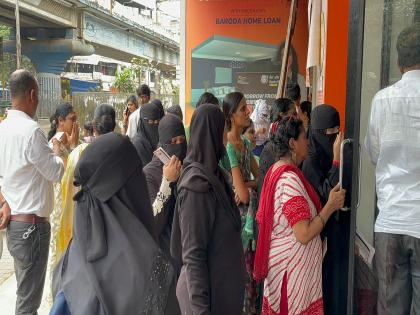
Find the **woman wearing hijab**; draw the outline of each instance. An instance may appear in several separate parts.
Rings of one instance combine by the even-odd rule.
[[[161,249],[170,256],[170,239],[176,199],[176,183],[180,174],[181,164],[186,155],[187,147],[185,137],[185,131],[181,120],[176,115],[168,114],[160,121],[158,129],[159,133],[159,144],[171,158],[171,161],[164,165],[157,156],[154,156],[151,162],[146,165],[143,170],[145,175],[150,199],[152,203],[153,212],[155,219],[156,235],[158,236]]]
[[[255,259],[254,276],[257,281],[265,280],[264,285],[264,297],[262,311],[262,315],[283,314],[323,314],[322,285],[322,243],[319,235],[330,217],[344,202],[345,191],[339,189],[338,185],[330,192],[328,201],[323,208],[315,190],[300,170],[299,166],[306,157],[308,152],[308,142],[305,129],[302,121],[294,117],[282,119],[273,139],[277,161],[269,170],[264,181],[257,217],[259,225],[259,232],[257,248]]]
[[[55,281],[59,294],[51,314],[61,314],[63,308],[67,308],[71,315],[92,314],[98,315],[153,314],[172,314],[174,291],[174,270],[158,247],[154,237],[153,215],[140,160],[136,156],[136,150],[127,137],[114,133],[110,133],[100,137],[87,147],[75,169],[75,184],[82,188],[75,196],[76,206],[74,214],[74,231],[73,238],[63,259],[56,270]]]
[[[224,153],[223,136],[225,123],[223,114],[217,105],[205,104],[196,109],[191,120],[191,136],[182,174],[178,182],[178,196],[171,241],[171,255],[182,262],[182,266],[177,288],[177,295],[182,314],[188,315],[203,314],[213,314],[236,315],[242,313],[245,287],[245,273],[244,258],[241,239],[241,221],[238,209],[235,205],[233,193],[223,171],[219,168],[218,163]]]
[[[269,129],[270,123],[270,111],[271,111],[270,107],[265,100],[260,99],[255,102],[255,108],[250,117],[254,124],[256,140],[256,146],[253,151],[256,156],[260,156],[265,144],[268,140]]]
[[[323,206],[327,202],[330,191],[339,182],[340,148],[342,139],[340,132],[340,120],[338,111],[333,107],[329,105],[319,105],[312,110],[311,117],[311,123],[309,133],[309,149],[308,158],[303,162],[302,170],[305,176],[316,190]],[[342,257],[347,257],[344,252],[341,245],[345,236],[344,229],[340,227],[340,222],[334,217],[327,223],[322,236],[327,238],[327,251],[323,263],[323,283],[325,314],[336,314],[340,313],[339,294],[334,283],[339,278],[341,271],[338,269],[341,264]]]
[[[157,99],[155,99],[150,102],[154,104],[159,108],[160,112],[162,118],[165,114],[164,108],[162,103],[161,100]]]
[[[159,121],[163,116],[161,109],[157,105],[153,103],[146,103],[143,107],[140,113],[140,119],[137,132],[133,138],[132,137],[132,142],[137,151],[140,158],[143,164],[144,165],[148,164],[152,159],[154,151],[157,147],[159,137],[158,130]]]
[[[167,109],[167,113],[170,113],[175,115],[179,117],[182,122],[183,118],[183,113],[181,107],[178,105],[174,105],[172,106]]]

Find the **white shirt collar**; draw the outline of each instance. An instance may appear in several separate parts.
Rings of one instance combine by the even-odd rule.
[[[405,72],[402,76],[403,79],[410,78],[420,78],[420,70],[413,70]]]
[[[7,116],[10,117],[19,117],[28,119],[33,120],[35,120],[32,118],[24,112],[19,110],[13,109],[9,109],[7,112]]]

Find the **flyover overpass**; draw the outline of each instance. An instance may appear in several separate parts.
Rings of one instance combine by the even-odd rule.
[[[20,12],[22,53],[30,58],[36,67],[40,90],[41,114],[50,112],[61,98],[61,84],[60,75],[63,71],[68,59],[76,55],[89,55],[94,53],[126,62],[130,62],[133,57],[144,57],[157,62],[157,67],[163,70],[175,70],[179,62],[179,40],[178,35],[158,25],[150,18],[137,14],[116,2],[111,6],[111,0],[20,0]],[[15,27],[15,0],[0,0],[0,22]],[[4,42],[5,52],[16,53],[14,36],[9,40]]]
[[[20,15],[23,40],[25,35],[31,39],[37,39],[37,29],[48,29],[47,34],[52,29],[71,29],[75,40],[80,40],[93,45],[97,54],[127,62],[131,61],[132,57],[145,57],[156,61],[164,67],[175,68],[179,61],[179,36],[154,23],[152,19],[140,15],[129,17],[123,15],[123,6],[116,2],[111,10],[111,0],[20,0]],[[13,26],[15,25],[15,17],[14,12],[15,0],[0,0],[0,22]],[[47,37],[56,39],[58,36],[46,34]],[[59,35],[63,39],[69,36],[69,31],[66,35]]]

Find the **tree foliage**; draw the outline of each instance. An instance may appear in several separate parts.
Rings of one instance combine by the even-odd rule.
[[[16,54],[5,53],[3,47],[1,47],[2,51],[2,57],[3,57],[0,61],[0,81],[4,82],[8,80],[11,73],[16,70]],[[0,25],[0,38],[3,38],[3,40],[8,40],[10,36],[11,32],[11,27],[4,25]],[[22,67],[34,73],[36,72],[34,66],[30,60],[26,56],[22,56]]]
[[[135,84],[133,72],[131,68],[126,68],[119,72],[117,69],[115,79],[113,86],[117,88],[120,92],[129,93],[134,93],[135,89],[136,89]]]

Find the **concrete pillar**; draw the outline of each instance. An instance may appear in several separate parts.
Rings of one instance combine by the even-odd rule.
[[[90,55],[94,53],[94,47],[83,40],[78,39],[75,35],[75,31],[70,29],[41,29],[29,29],[23,30],[24,39],[22,41],[22,51],[33,63],[37,72],[37,76],[40,88],[39,95],[38,117],[43,118],[48,118],[53,112],[62,99],[61,90],[61,80],[60,75],[64,70],[68,59],[75,55]],[[4,41],[5,52],[15,53],[15,40]],[[35,40],[29,38],[35,38]]]

